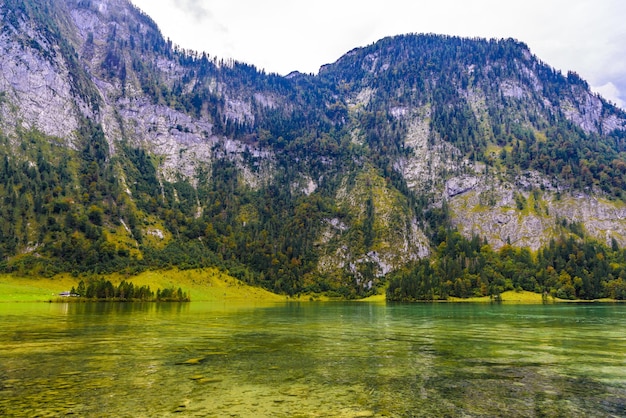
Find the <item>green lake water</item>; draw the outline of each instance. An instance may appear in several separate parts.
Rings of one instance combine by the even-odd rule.
[[[186,304],[121,304],[117,303],[63,304],[0,304],[0,417],[32,417],[36,416],[137,417],[189,416],[208,417],[442,417],[626,417],[626,304],[491,305],[477,304],[292,303],[268,305],[240,305],[194,302]]]

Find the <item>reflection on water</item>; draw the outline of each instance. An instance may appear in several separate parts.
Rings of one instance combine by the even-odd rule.
[[[315,303],[254,306],[216,303],[164,304],[74,303],[70,304],[0,304],[0,416],[125,416],[304,417],[330,416],[347,417],[388,416],[626,416],[626,305],[524,305]]]

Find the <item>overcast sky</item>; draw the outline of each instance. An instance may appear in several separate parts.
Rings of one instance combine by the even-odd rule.
[[[213,57],[234,59],[255,65],[260,69],[285,75],[294,70],[316,74],[320,66],[333,62],[353,48],[368,45],[386,36],[409,33],[429,33],[490,38],[515,38],[529,45],[532,52],[545,62],[563,72],[575,71],[591,85],[593,89],[620,106],[626,109],[626,0],[357,0],[130,0],[155,20],[164,35],[183,48],[204,52]]]

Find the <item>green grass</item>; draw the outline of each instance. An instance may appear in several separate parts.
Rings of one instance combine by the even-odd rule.
[[[504,302],[523,303],[540,304],[544,302],[542,294],[526,291],[506,291],[501,294],[501,301]],[[488,296],[482,297],[462,298],[450,297],[447,301],[454,302],[475,302],[482,303],[494,301]],[[548,297],[547,302],[556,302],[561,300],[556,298]]]
[[[116,285],[123,280],[129,281],[138,286],[149,286],[153,290],[168,288],[180,288],[189,294],[192,301],[258,301],[275,302],[287,300],[285,296],[278,295],[257,287],[250,286],[213,268],[182,271],[176,269],[161,271],[151,271],[142,273],[136,276],[108,275],[103,277]],[[58,299],[58,294],[77,286],[80,279],[67,274],[50,278],[28,277],[19,277],[11,275],[0,275],[0,302],[21,302],[48,301]]]
[[[269,302],[286,300],[285,296],[275,294],[261,288],[248,285],[214,268],[181,271],[176,269],[162,271],[150,271],[125,279],[137,285],[148,285],[153,289],[160,288],[181,287],[183,291],[188,292],[192,301],[265,301]]]
[[[76,279],[68,275],[62,275],[51,278],[19,277],[8,275],[0,275],[0,302],[19,302],[48,301],[57,298],[59,293],[70,289],[77,284]]]
[[[386,302],[386,296],[383,294],[377,294],[359,300],[359,301],[364,302]]]

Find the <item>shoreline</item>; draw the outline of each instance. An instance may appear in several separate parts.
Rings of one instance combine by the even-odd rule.
[[[356,300],[333,298],[316,294],[304,294],[292,297],[273,293],[261,288],[246,284],[214,268],[205,268],[194,270],[182,270],[175,269],[159,271],[148,271],[132,277],[116,274],[99,276],[117,284],[123,280],[131,282],[136,286],[149,286],[153,289],[179,287],[189,294],[190,301],[178,301],[106,300],[66,297],[59,295],[75,286],[83,278],[65,274],[50,278],[36,277],[20,277],[8,274],[0,275],[0,303],[27,303],[32,302],[55,303],[90,303],[94,302],[135,303],[177,303],[210,302],[214,301],[227,302],[325,302],[332,301],[378,303],[485,303],[530,304],[589,303],[622,303],[626,302],[612,299],[578,300],[566,300],[527,291],[508,291],[501,294],[500,300],[495,300],[489,296],[469,298],[450,298],[446,300],[388,301],[383,293]]]

